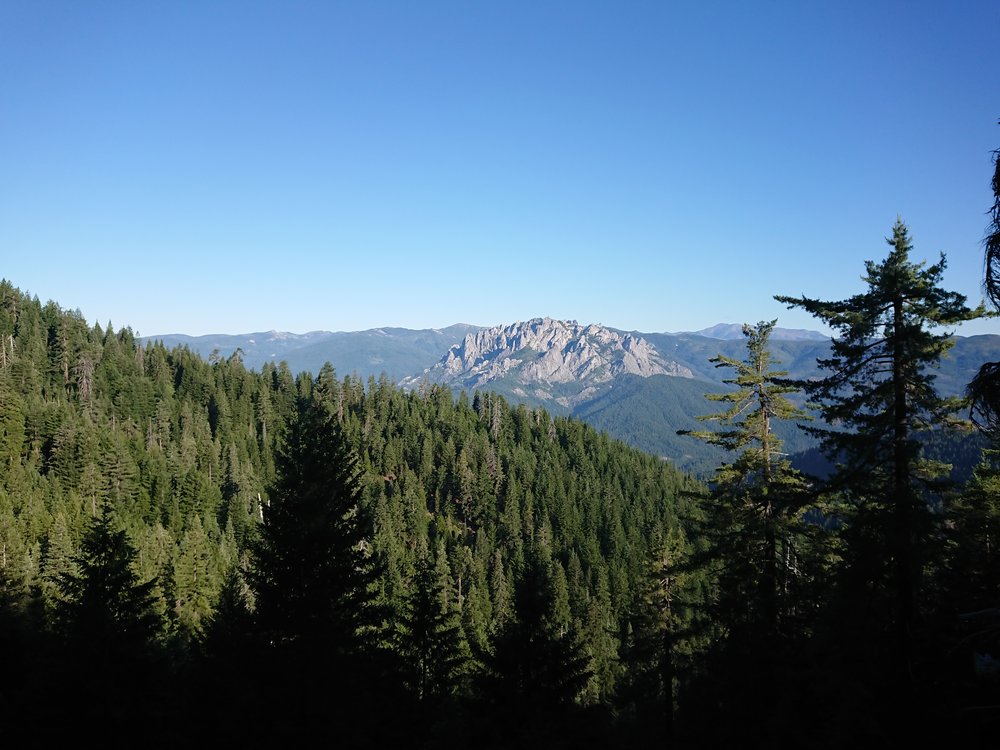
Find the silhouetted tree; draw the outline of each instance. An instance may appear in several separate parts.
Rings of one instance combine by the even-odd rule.
[[[984,286],[987,297],[995,310],[1000,308],[1000,150],[993,151],[994,171],[991,185],[994,201],[989,213],[991,218],[984,240],[985,254],[985,277]],[[969,387],[968,393],[971,398],[973,419],[985,430],[992,432],[1000,431],[1000,362],[991,362],[983,365]]]
[[[370,531],[359,506],[360,488],[356,457],[342,437],[334,416],[308,402],[302,404],[295,422],[290,425],[277,460],[278,479],[270,494],[271,504],[266,506],[248,577],[256,598],[256,616],[260,629],[274,645],[305,643],[308,647],[341,654],[356,653],[361,647],[366,626],[370,625],[368,608],[373,570],[365,548]]]
[[[535,745],[567,735],[577,698],[582,694],[590,675],[589,658],[573,629],[561,631],[554,621],[552,608],[553,598],[552,582],[544,560],[533,546],[526,556],[525,566],[516,584],[514,595],[514,615],[495,635],[490,653],[480,655],[483,665],[477,682],[480,694],[500,734],[490,739],[494,742]]]
[[[65,656],[58,669],[59,676],[49,688],[65,696],[59,700],[67,711],[76,712],[90,720],[78,726],[81,736],[98,737],[112,725],[123,731],[136,731],[166,699],[160,691],[167,688],[161,664],[157,658],[159,649],[157,638],[163,623],[154,608],[153,589],[156,581],[140,582],[135,571],[136,552],[125,532],[117,527],[106,508],[91,524],[81,543],[80,554],[75,558],[77,572],[65,573],[60,580],[61,597],[57,604],[57,615],[66,646]],[[74,695],[68,703],[66,695]]]
[[[920,581],[935,520],[926,496],[932,479],[941,470],[922,460],[918,432],[948,425],[962,401],[937,396],[932,369],[953,344],[951,331],[933,333],[931,329],[955,325],[984,315],[984,307],[969,308],[963,295],[940,288],[946,258],[930,266],[910,261],[912,245],[906,225],[898,218],[888,242],[892,250],[882,263],[866,262],[866,291],[839,302],[781,296],[777,300],[804,309],[835,330],[831,356],[818,362],[828,376],[801,384],[819,405],[828,429],[814,428],[828,457],[838,465],[831,483],[846,501],[840,511],[849,553],[849,571],[867,592],[861,599],[876,598],[888,581],[891,594],[896,677],[908,685],[912,678],[912,632],[916,618]]]
[[[360,723],[350,725],[359,732],[374,703],[374,695],[389,688],[382,675],[388,669],[379,646],[381,618],[374,606],[373,584],[375,573],[369,552],[370,524],[360,505],[361,491],[357,459],[343,437],[333,411],[310,396],[301,397],[297,415],[289,427],[277,459],[277,479],[254,546],[248,578],[255,597],[257,630],[262,640],[260,687],[269,697],[273,718],[271,729],[276,738],[304,737],[311,732],[332,737],[331,710],[344,719],[351,715]]]
[[[80,553],[74,559],[77,571],[63,574],[59,580],[61,599],[58,605],[58,616],[62,624],[62,630],[74,649],[99,662],[109,663],[126,662],[148,656],[162,624],[154,609],[153,591],[156,581],[140,582],[134,568],[137,553],[125,531],[117,528],[109,512],[105,510],[93,520],[81,543]]]
[[[691,546],[680,528],[669,530],[656,546],[646,570],[637,585],[637,598],[628,618],[628,630],[621,656],[625,671],[617,699],[625,716],[635,724],[639,745],[674,745],[675,715],[679,685],[684,678],[690,676],[694,654],[708,641],[704,619],[707,613],[704,598],[704,572],[691,566]]]

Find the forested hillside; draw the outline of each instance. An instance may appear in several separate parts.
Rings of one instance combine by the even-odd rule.
[[[219,643],[219,629],[233,628],[234,610],[255,611],[254,554],[280,488],[318,483],[330,466],[321,459],[307,468],[289,446],[328,440],[356,458],[357,474],[344,479],[344,492],[356,491],[359,542],[373,573],[366,590],[378,608],[376,645],[401,663],[392,668],[406,675],[408,618],[420,585],[433,587],[431,603],[458,665],[437,690],[448,695],[507,690],[525,656],[512,651],[513,664],[490,665],[514,626],[528,617],[570,655],[551,669],[567,669],[578,683],[559,701],[606,707],[623,679],[620,656],[653,550],[669,538],[686,550],[684,530],[696,485],[665,463],[609,439],[579,422],[506,403],[488,394],[456,398],[443,386],[406,393],[384,380],[339,379],[331,368],[295,377],[283,364],[248,372],[237,355],[208,362],[184,349],[138,344],[129,328],[88,326],[81,315],[30,299],[6,282],[0,288],[0,376],[3,482],[0,491],[0,560],[7,634],[5,657],[25,654],[24,639],[53,673],[22,660],[18,679],[5,680],[3,700],[27,713],[56,711],[50,702],[53,676],[69,684],[92,677],[55,666],[57,649],[83,650],[85,638],[68,626],[87,587],[79,581],[106,552],[97,544],[126,546],[125,565],[148,598],[150,623],[144,654],[156,653],[161,688],[198,666],[206,643]],[[94,692],[82,697],[77,710],[120,712],[105,700],[151,710],[137,694]],[[520,611],[527,587],[546,592],[532,616]]]

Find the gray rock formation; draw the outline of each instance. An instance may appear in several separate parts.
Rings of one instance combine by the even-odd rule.
[[[471,389],[480,388],[499,380],[531,386],[537,398],[550,387],[565,384],[572,393],[546,394],[565,406],[594,393],[595,388],[625,374],[647,377],[658,375],[694,377],[689,369],[665,358],[646,340],[636,335],[617,332],[596,324],[583,326],[575,321],[560,321],[546,317],[477,331],[466,335],[463,341],[453,346],[437,364],[425,371],[423,379]],[[411,385],[421,378],[410,378]]]

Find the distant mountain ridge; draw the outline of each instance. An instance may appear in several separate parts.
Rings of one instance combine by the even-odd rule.
[[[720,324],[694,333],[641,333],[544,317],[488,328],[460,324],[441,329],[380,328],[357,332],[264,333],[191,337],[178,335],[148,337],[169,346],[186,346],[208,358],[215,351],[227,358],[239,349],[246,366],[254,369],[285,360],[292,372],[317,372],[326,361],[331,362],[339,376],[353,375],[366,379],[383,375],[405,387],[418,388],[424,382],[442,383],[457,391],[490,390],[513,402],[545,407],[551,413],[575,416],[635,446],[671,460],[683,468],[706,473],[722,454],[688,437],[677,436],[677,430],[698,428],[696,417],[719,410],[703,396],[727,387],[721,381],[733,373],[709,361],[718,354],[740,360],[747,354],[741,324]],[[960,395],[983,362],[1000,360],[1000,335],[955,336],[955,344],[936,371],[936,385],[943,395]],[[787,370],[791,378],[804,379],[821,375],[816,359],[828,356],[830,339],[815,331],[776,329],[769,343],[775,369]],[[812,444],[792,426],[784,436],[788,452],[804,450]]]
[[[478,327],[465,324],[456,324],[443,329],[414,330],[394,327],[386,327],[354,332],[313,331],[301,334],[274,331],[231,335],[213,334],[193,337],[181,334],[173,334],[145,337],[146,340],[162,341],[166,347],[185,346],[207,358],[216,351],[223,357],[232,356],[238,349],[247,368],[260,370],[265,364],[285,362],[294,373],[306,371],[316,374],[325,362],[331,362],[341,375],[356,374],[364,378],[386,374],[394,383],[426,368],[453,344]]]
[[[731,340],[744,340],[743,323],[721,323],[713,326],[690,333],[712,339]],[[828,341],[829,337],[817,331],[802,329],[790,329],[776,327],[771,331],[771,341],[785,340]]]
[[[434,365],[450,348],[483,330],[504,331],[525,324],[516,323],[485,328],[468,324],[456,324],[440,329],[409,329],[397,327],[382,327],[358,331],[338,331],[316,330],[300,334],[275,330],[240,334],[210,334],[195,336],[177,333],[147,336],[142,339],[162,341],[166,347],[185,346],[208,358],[215,352],[224,357],[232,356],[238,349],[247,368],[260,369],[265,363],[286,361],[293,372],[309,371],[314,373],[329,360],[341,374],[356,374],[364,378],[385,374],[395,382],[419,376]],[[722,323],[695,332],[651,333],[623,331],[594,324],[582,326],[575,321],[556,321],[550,318],[533,318],[527,323],[548,321],[584,329],[601,329],[615,334],[628,335],[654,346],[655,352],[636,351],[636,367],[630,369],[626,363],[624,371],[645,376],[656,374],[672,374],[684,377],[698,376],[699,367],[686,374],[682,369],[692,369],[686,362],[678,372],[661,371],[654,368],[643,371],[638,362],[653,362],[657,355],[671,362],[676,341],[691,341],[693,336],[706,341],[743,341],[742,324]],[[826,342],[829,338],[816,331],[775,328],[771,341]],[[482,381],[468,387],[482,387]],[[485,342],[475,345],[483,350]]]

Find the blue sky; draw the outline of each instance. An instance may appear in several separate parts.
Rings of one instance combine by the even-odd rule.
[[[1000,9],[996,2],[315,2],[6,2],[0,4],[0,274],[22,289],[83,313],[90,320],[131,326],[141,334],[365,329],[378,326],[441,327],[457,322],[490,325],[546,315],[645,331],[673,331],[777,317],[781,326],[818,328],[812,318],[774,303],[775,293],[839,299],[862,290],[863,262],[882,258],[897,214],[909,224],[918,259],[948,256],[945,286],[979,301],[993,149],[1000,147],[1000,77],[994,56]],[[996,320],[966,325],[961,333],[1000,332]]]

